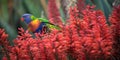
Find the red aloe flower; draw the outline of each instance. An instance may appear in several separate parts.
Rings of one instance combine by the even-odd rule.
[[[24,60],[22,59],[29,60],[47,60],[47,59],[44,46],[42,40],[39,38],[40,39],[36,38],[37,39],[32,38],[31,34],[28,33],[28,31],[24,31],[24,30],[20,28],[19,31],[20,29],[20,34],[14,41],[14,48],[12,50],[12,55],[15,55],[16,59]]]
[[[48,0],[48,17],[51,23],[53,23],[57,25],[62,24],[61,18],[60,15],[59,10],[56,4],[56,0]]]
[[[111,26],[113,38],[115,43],[114,44],[115,51],[115,55],[118,55],[119,56],[120,54],[119,50],[120,52],[120,5],[119,5],[115,7],[114,8],[114,9],[111,16],[110,17]],[[117,56],[117,58],[118,58],[118,57]],[[120,58],[119,57],[119,59],[120,59]]]
[[[9,46],[9,42],[7,40],[8,35],[7,35],[3,29],[0,29],[0,43],[1,47],[2,45],[6,47]]]
[[[77,7],[79,11],[80,12],[85,9],[85,0],[77,0]]]
[[[68,26],[71,26],[67,29],[72,32],[69,32],[69,33],[65,30],[64,34],[69,34],[65,36],[69,36],[69,39],[72,40],[73,40],[71,44],[70,45],[73,43],[74,45],[74,41],[79,41],[76,43],[81,43],[77,45],[82,48],[74,50],[76,48],[74,47],[75,48],[71,51],[75,51],[74,52],[73,54],[70,54],[75,56],[78,57],[80,55],[81,56],[81,58],[83,57],[84,59],[84,57],[88,59],[99,59],[97,58],[102,59],[106,59],[110,58],[110,56],[112,52],[112,35],[110,29],[106,23],[105,17],[104,16],[102,12],[100,11],[96,11],[92,9],[95,7],[92,7],[88,6],[87,9],[83,10],[83,19],[81,19],[75,15],[71,15],[71,21],[72,23]],[[73,12],[77,12],[76,8],[75,10],[74,8]],[[72,37],[72,36],[76,35],[75,36],[77,37],[73,38]],[[78,54],[80,53],[80,52],[80,51],[83,51],[81,54]],[[79,52],[76,51],[79,50],[80,50]],[[76,52],[77,52],[75,55],[74,53]],[[73,14],[72,12],[71,14]],[[70,51],[71,49],[72,49],[71,47]],[[83,55],[82,57],[81,55],[82,55]],[[71,36],[71,39],[70,37]],[[75,40],[76,39],[78,40]]]
[[[24,31],[24,29],[22,28],[18,28],[19,32],[18,39],[23,40],[25,40],[27,38],[31,38],[32,37],[31,33],[30,35],[28,31]]]
[[[0,29],[0,45],[2,48],[2,53],[6,56],[8,60],[10,60],[9,52],[10,46],[10,45],[7,39],[8,37],[8,36],[3,29]]]

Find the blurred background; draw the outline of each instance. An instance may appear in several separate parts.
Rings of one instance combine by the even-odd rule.
[[[47,10],[48,2],[51,0],[0,0],[0,28],[4,28],[7,33],[8,35],[9,33],[9,39],[10,41],[14,39],[17,35],[18,33],[18,29],[19,27],[23,27],[24,29],[28,29],[27,28],[24,22],[21,22],[20,19],[22,15],[23,14],[28,13],[32,14],[37,17],[42,17],[48,19],[47,14]],[[108,17],[112,10],[113,4],[116,1],[112,0],[85,0],[85,4],[94,5],[96,5],[96,9],[101,9],[104,13],[106,17],[107,20],[108,18]],[[69,7],[73,5],[77,2],[77,3],[81,3],[76,1],[78,0],[56,0],[56,3],[60,13],[63,20],[67,20],[67,18],[65,10],[66,7],[64,6],[69,6]]]

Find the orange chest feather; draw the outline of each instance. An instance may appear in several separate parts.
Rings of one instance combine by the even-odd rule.
[[[37,30],[41,22],[38,20],[33,20],[35,21],[31,21],[28,25],[28,30],[32,31],[32,32],[36,31],[36,28]]]

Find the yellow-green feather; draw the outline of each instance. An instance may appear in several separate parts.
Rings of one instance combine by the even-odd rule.
[[[48,24],[46,24],[49,29],[55,29],[59,30],[62,29],[58,26],[47,23]]]
[[[31,15],[30,19],[31,17],[31,20],[36,20],[37,18],[35,16]]]

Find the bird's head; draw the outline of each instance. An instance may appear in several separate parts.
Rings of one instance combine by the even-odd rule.
[[[30,23],[32,19],[31,18],[32,15],[30,14],[23,14],[21,18],[21,21],[23,21],[28,24]]]

